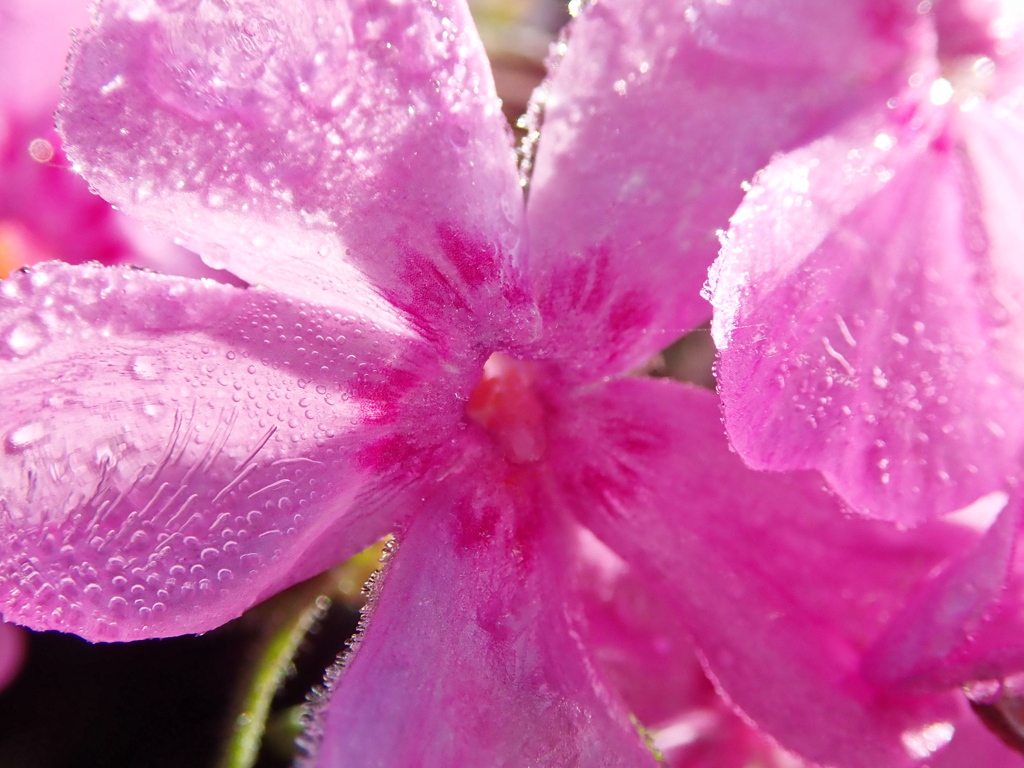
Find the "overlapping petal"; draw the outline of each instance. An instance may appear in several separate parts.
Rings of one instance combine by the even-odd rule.
[[[374,487],[397,497],[437,443],[445,442],[459,385],[438,369],[433,351],[414,338],[398,338],[358,313],[343,314],[260,289],[245,289],[136,271],[50,264],[5,280],[0,298],[0,369],[5,389],[0,466],[0,567],[4,618],[34,627],[72,631],[92,639],[125,639],[206,631],[241,613],[253,603],[360,550],[388,531],[402,508],[374,506]]]
[[[749,471],[729,449],[722,431],[716,400],[710,393],[662,381],[629,378],[577,396],[560,431],[561,479],[567,504],[634,567],[667,589],[667,596],[690,628],[713,676],[732,702],[782,745],[813,761],[855,767],[910,766],[917,757],[908,746],[923,729],[940,724],[950,736],[962,712],[953,693],[918,697],[898,695],[870,685],[859,670],[863,652],[931,568],[960,551],[973,537],[950,526],[934,525],[910,535],[884,523],[844,517],[818,476],[807,472],[782,475]]]
[[[588,631],[585,637],[596,660],[651,734],[653,745],[663,753],[665,764],[674,768],[740,768],[754,764],[775,768],[799,768],[810,764],[783,750],[768,735],[752,727],[733,712],[707,682],[688,641],[683,615],[676,612],[672,603],[620,559],[587,534],[583,559],[588,571],[584,597],[587,607]],[[1017,766],[1021,756],[1004,744],[969,711],[965,701],[956,704],[955,732],[948,744],[927,757],[927,765],[937,768],[962,768],[976,765]],[[926,753],[951,735],[941,722],[910,735],[903,744],[918,754]],[[984,557],[983,551],[992,554],[991,540],[996,537],[985,534],[963,559]],[[977,523],[988,515],[975,515]]]
[[[1000,518],[971,550],[952,562],[934,580],[920,587],[902,616],[897,617],[872,646],[866,660],[866,673],[882,682],[908,685],[918,689],[965,684],[987,686],[1017,676],[1024,662],[1020,639],[1024,633],[1024,543],[1019,535],[1020,499],[1014,496]]]
[[[21,266],[58,258],[73,263],[96,260],[106,263],[118,263],[137,254],[121,226],[123,220],[105,201],[90,193],[84,181],[70,172],[60,150],[59,138],[52,126],[52,118],[48,112],[28,119],[9,117],[5,132],[0,131],[0,277]]]
[[[110,263],[123,259],[131,250],[108,203],[88,193],[86,184],[67,169],[53,125],[53,114],[60,97],[60,84],[71,40],[72,27],[89,24],[88,3],[82,0],[0,1],[0,129],[0,277],[27,263],[57,258],[73,262],[94,259]]]
[[[451,766],[655,766],[655,761],[622,707],[605,688],[583,652],[568,588],[571,570],[563,567],[570,552],[560,520],[527,496],[516,497],[495,486],[464,495],[453,491],[451,486],[426,492],[428,499],[412,520],[385,569],[383,585],[371,603],[370,621],[317,718],[320,737],[309,766],[388,766],[392,768],[447,768]]]
[[[465,5],[457,0],[432,3],[364,0],[348,3],[309,0],[284,8],[268,0],[248,0],[228,7],[213,1],[161,2],[110,0],[99,5],[99,25],[81,37],[61,117],[72,158],[99,192],[161,233],[178,237],[213,265],[226,268],[251,283],[270,285],[294,297],[330,305],[373,307],[379,315],[393,304],[425,329],[445,326],[438,339],[448,341],[471,321],[498,335],[512,333],[510,319],[523,300],[512,258],[518,246],[522,204],[510,141],[485,57]]]
[[[999,679],[1015,672],[1024,659],[1024,650],[1017,646],[1009,658],[986,658],[987,644],[977,644],[978,635],[992,635],[993,631],[1005,633],[1006,629],[998,619],[1005,585],[1011,571],[1017,535],[1021,520],[1020,500],[1016,498],[1002,510],[977,544],[965,554],[946,565],[942,572],[922,586],[872,646],[865,660],[865,672],[871,678],[883,684],[895,683],[930,689],[954,688],[968,681],[991,678]],[[974,509],[965,511],[991,520],[991,513],[1007,503],[1005,494],[994,494],[977,503]],[[1005,599],[1019,614],[1021,595],[1014,584]],[[1010,627],[1019,629],[1015,620]]]
[[[967,766],[990,766],[994,768],[1014,768],[1020,764],[1020,753],[1005,744],[984,726],[978,718],[969,716],[962,719],[955,736],[949,744],[926,762],[932,768],[963,768]]]
[[[742,199],[742,185],[777,152],[795,147],[841,121],[868,98],[881,98],[905,76],[906,59],[922,42],[911,3],[852,2],[826,8],[815,2],[747,2],[723,15],[723,4],[610,0],[593,5],[572,25],[567,48],[548,84],[540,143],[529,192],[530,276],[549,332],[545,354],[561,357],[577,367],[580,376],[595,379],[643,365],[652,355],[711,315],[699,292],[718,249],[717,235]]]
[[[976,134],[983,116],[939,111],[919,95],[907,95],[903,105],[857,119],[842,131],[771,163],[738,212],[712,279],[716,312],[713,331],[721,353],[718,373],[729,433],[738,450],[753,466],[777,469],[818,468],[855,508],[883,518],[914,522],[964,507],[1017,474],[1024,429],[1022,420],[1021,331],[1020,219],[1015,213],[1024,203],[1024,134],[1013,115],[984,107],[990,130]]]
[[[578,558],[583,570],[580,585],[587,626],[583,638],[599,668],[645,729],[655,749],[660,752],[665,765],[674,768],[745,768],[753,764],[767,768],[801,768],[799,759],[781,749],[772,739],[744,721],[716,691],[702,667],[684,617],[645,576],[633,569],[587,531],[582,530]]]

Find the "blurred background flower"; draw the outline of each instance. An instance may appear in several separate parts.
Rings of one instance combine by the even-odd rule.
[[[239,285],[239,281],[226,273],[206,267],[194,254],[164,239],[148,234],[137,221],[114,210],[107,202],[90,192],[85,181],[71,171],[54,124],[54,114],[61,97],[61,81],[74,30],[89,25],[89,0],[0,0],[0,142],[0,279],[21,266],[56,259],[72,263],[99,261],[106,264],[120,263],[157,269],[164,273],[213,278]]]

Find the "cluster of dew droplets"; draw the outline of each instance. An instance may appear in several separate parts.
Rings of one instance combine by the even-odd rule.
[[[346,369],[345,382],[368,380],[373,372],[353,353],[378,346],[384,331],[369,321],[253,292],[241,309],[230,305],[215,310],[223,323],[234,324],[240,343],[230,350],[202,343],[180,345],[170,351],[155,344],[125,358],[120,372],[141,385],[162,384],[141,404],[145,419],[103,426],[97,438],[82,443],[55,429],[64,407],[79,407],[73,398],[47,392],[42,410],[10,425],[3,448],[22,487],[0,504],[0,533],[17,555],[0,564],[0,572],[11,586],[10,601],[31,593],[19,617],[39,626],[94,626],[94,637],[124,637],[125,632],[139,632],[172,602],[223,592],[229,581],[250,576],[275,558],[284,538],[296,535],[314,501],[335,492],[333,476],[316,469],[335,455],[335,422],[348,396],[331,376]],[[87,268],[69,285],[60,285],[67,271],[41,267],[0,286],[3,295],[24,305],[0,332],[0,354],[21,360],[55,338],[118,330],[108,325],[95,297],[113,291],[132,305],[135,282],[149,283],[134,273]],[[173,284],[158,319],[185,326],[209,321],[181,284]],[[155,429],[163,456],[140,457],[132,444]],[[287,441],[317,446],[315,460],[280,452]],[[290,358],[261,359],[263,348],[288,349]],[[84,310],[52,299],[62,292],[78,296]],[[23,522],[40,508],[46,509],[28,535]],[[108,619],[87,615],[95,604],[103,604]],[[51,503],[33,506],[32,494],[48,494]],[[96,394],[89,390],[70,394],[88,398]],[[288,383],[291,372],[299,376],[293,389]],[[93,484],[81,485],[84,471]],[[45,466],[36,479],[30,473]]]
[[[546,105],[551,92],[551,82],[568,50],[568,44],[572,31],[573,23],[562,27],[557,40],[551,43],[545,65],[548,75],[544,80],[532,93],[525,112],[516,122],[517,127],[526,132],[517,149],[520,185],[527,193],[533,172],[541,131],[544,121]],[[593,0],[571,0],[568,9],[572,17],[578,17]]]
[[[526,132],[517,149],[519,182],[524,192],[528,192],[537,152],[541,128],[543,124],[545,107],[550,91],[550,74],[532,93],[525,113],[517,119],[516,126]],[[564,55],[566,43],[563,39],[553,44],[552,52],[548,59],[548,67],[550,72],[552,58]]]
[[[211,109],[231,100],[230,92],[235,89],[246,91],[269,74],[275,63],[275,48],[279,47],[284,20],[280,12],[268,6],[256,6],[244,2],[225,7],[218,3],[204,0],[193,7],[168,8],[162,23],[163,45],[187,63],[188,81],[181,81],[179,70],[167,71],[165,77],[151,77],[162,97],[169,103],[185,109],[199,117]],[[157,75],[164,70],[155,65],[151,73]]]

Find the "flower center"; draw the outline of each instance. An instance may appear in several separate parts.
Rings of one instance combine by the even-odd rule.
[[[515,464],[527,464],[541,460],[546,450],[546,435],[544,421],[544,408],[535,390],[536,368],[534,364],[515,359],[496,351],[485,363],[481,380],[472,393],[466,407],[467,416],[486,430],[503,451],[507,460]]]

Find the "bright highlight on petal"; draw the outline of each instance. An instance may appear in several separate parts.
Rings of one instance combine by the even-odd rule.
[[[902,736],[903,742],[911,756],[922,761],[928,758],[951,741],[955,733],[955,726],[949,722],[936,722],[928,725],[918,730],[905,732]]]

